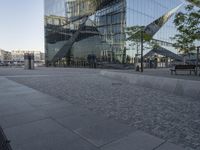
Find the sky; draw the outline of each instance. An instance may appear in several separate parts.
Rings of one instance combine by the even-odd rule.
[[[18,49],[27,50],[37,50],[44,51],[44,20],[43,22],[44,11],[43,0],[1,0],[0,5],[0,49],[3,49],[9,51]]]

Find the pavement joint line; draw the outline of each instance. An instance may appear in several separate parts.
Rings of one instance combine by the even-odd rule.
[[[128,136],[130,134],[132,133],[127,133],[127,135],[125,135],[116,139],[114,139],[107,143],[100,145],[102,146],[97,146],[88,140],[77,132],[75,131],[80,129],[82,128],[79,128],[74,131],[74,132],[82,138],[84,139],[96,147],[101,149],[102,148],[107,145],[111,144],[111,143],[119,141],[124,138]],[[135,131],[134,131],[132,132],[137,132]]]
[[[48,75],[50,74],[46,75],[17,75],[3,76],[0,75],[0,78],[17,78],[30,77],[72,77],[70,76],[74,74],[70,73],[67,73],[69,74],[55,75]],[[92,74],[89,75],[92,76]]]
[[[17,82],[5,77],[2,78],[5,79],[6,79],[19,85],[22,87],[23,87],[33,90],[33,92],[37,92],[42,94],[45,95],[46,95],[59,100],[61,101],[65,101],[59,98],[46,93],[42,92],[37,89],[32,87],[25,84],[24,84]],[[26,103],[29,103],[32,107],[36,107],[34,106],[28,102]],[[45,103],[44,105],[46,105]],[[1,78],[1,77],[0,76],[0,78]]]
[[[90,144],[95,147],[98,148],[100,147],[98,147],[94,144],[83,137],[81,136],[77,133],[71,129],[66,127],[62,124],[52,117],[50,117],[51,119],[57,123],[57,124],[70,131],[74,134],[76,135],[89,144]]]
[[[166,140],[160,144],[156,147],[151,150],[156,150],[166,143],[167,143],[167,140]]]
[[[140,130],[136,130],[132,132],[116,140],[113,140],[110,142],[102,145],[98,148],[103,148],[104,146],[114,143],[112,142],[117,142],[126,137],[128,137],[128,135],[133,133],[137,131],[141,131]],[[166,140],[151,150],[156,150],[157,149],[161,146],[167,142],[167,140]],[[148,133],[144,132],[147,134],[148,134]],[[149,135],[150,135],[151,134],[149,134]]]
[[[13,126],[11,127],[6,127],[2,129],[8,129],[18,127],[25,125],[31,124],[32,123],[39,122],[43,120],[52,119],[50,117],[47,117],[33,121],[30,121],[22,124]]]
[[[137,132],[135,131],[134,131],[130,133],[122,137],[121,137],[118,139],[113,140],[100,146],[99,148],[102,148],[107,145],[111,144],[115,142],[117,142],[126,137],[128,137],[128,135],[134,132]]]
[[[14,75],[12,76],[2,76],[0,77],[11,78],[17,78],[30,77],[42,77],[53,76],[55,75]],[[56,75],[54,76],[59,76],[57,75]],[[64,75],[63,74],[63,76],[64,76]]]
[[[23,113],[25,112],[18,112],[14,114],[9,114],[4,116],[3,114],[2,117],[9,117],[15,115],[25,114]],[[31,113],[38,112],[38,110],[34,110],[30,111],[26,111],[25,113]]]
[[[50,117],[51,119],[64,128],[71,131],[73,133],[78,136],[85,141],[90,144],[96,147],[97,148],[101,148],[112,143],[116,141],[119,141],[124,138],[128,136],[129,134],[126,135],[117,139],[114,139],[107,143],[103,144],[100,146],[98,146],[94,144],[90,141],[86,139],[86,138],[82,136],[77,132],[76,131],[77,130],[81,128],[79,128],[74,131],[74,130],[71,129],[66,127],[62,124],[52,117]],[[135,132],[134,130],[133,132]]]
[[[16,114],[20,114],[34,112],[32,111],[21,111],[23,112],[19,112],[14,114],[0,115],[0,117],[2,117],[11,116]],[[39,110],[39,109],[38,108],[38,110]],[[36,111],[36,110],[35,109],[35,111]]]

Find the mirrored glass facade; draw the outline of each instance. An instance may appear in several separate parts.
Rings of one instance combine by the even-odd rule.
[[[181,1],[177,0],[169,0],[165,1],[161,0],[45,0],[45,29],[46,63],[50,65],[60,62],[67,65],[72,64],[75,62],[86,63],[89,56],[95,56],[97,62],[108,62],[121,63],[126,62],[127,55],[132,59],[141,45],[134,44],[126,40],[127,37],[126,32],[127,27],[142,26],[146,27],[160,17],[181,5]],[[175,49],[173,49],[171,39],[175,34],[177,32],[173,24],[173,15],[168,18],[166,23],[153,35],[153,40],[163,47],[175,53],[177,53]],[[145,45],[144,53],[147,53],[152,49]]]

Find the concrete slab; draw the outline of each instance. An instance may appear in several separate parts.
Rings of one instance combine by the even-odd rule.
[[[34,112],[22,113],[16,114],[5,116],[0,119],[2,119],[2,123],[1,121],[0,123],[3,129],[8,128],[15,127],[13,126],[18,126],[32,122],[45,119],[48,118],[46,114],[45,116],[45,113],[41,111],[32,111]]]
[[[98,114],[94,114],[93,112],[88,112],[90,113],[86,113],[80,114],[72,115],[62,118],[56,118],[55,120],[67,128],[68,128],[74,131],[81,128],[85,128],[91,126],[95,124],[97,124],[106,120],[105,117],[103,117]]]
[[[165,143],[155,150],[187,150],[183,148],[171,143],[167,142]]]
[[[98,147],[104,145],[121,138],[125,136],[129,133],[134,131],[134,129],[130,128],[127,126],[111,120],[107,120],[85,128],[81,128],[76,130],[75,132],[79,134],[82,137]]]
[[[20,145],[21,145],[32,139],[34,137],[43,137],[45,134],[57,132],[64,132],[65,130],[65,128],[64,128],[58,124],[54,121],[50,119],[46,119],[44,120],[38,121],[26,124],[23,125],[10,128],[7,128],[4,130],[6,135],[9,140],[11,140],[11,146]]]
[[[19,145],[15,146],[15,150],[97,150],[97,148],[91,144],[84,140],[79,137],[71,132],[67,130],[63,130],[65,131],[59,132],[49,133],[42,136],[36,137],[31,138],[30,140],[25,142],[23,145]]]
[[[5,126],[5,122],[4,118],[0,116],[0,126],[2,126],[0,127]]]
[[[11,87],[16,87],[19,85],[14,82],[8,80],[4,77],[0,77],[0,80],[1,84],[0,89],[5,89]]]
[[[141,131],[137,131],[117,141],[104,146],[104,147],[101,148],[101,150],[152,150],[157,147],[162,143],[165,141],[161,139],[160,139],[145,133]],[[172,149],[167,149],[170,150]]]
[[[8,94],[1,94],[0,92],[1,97],[0,104],[5,103],[3,104],[7,103],[11,104],[18,103],[24,103],[24,102],[31,105],[32,106],[37,108],[44,105],[55,105],[61,103],[65,105],[67,104],[70,105],[67,101],[63,101],[61,100],[48,95],[44,94],[33,89],[32,88],[32,92],[24,93],[16,93],[18,94],[11,92],[5,92]]]
[[[198,79],[197,81],[189,80],[174,78],[167,77],[161,76],[157,76],[138,74],[134,74],[118,72],[108,71],[107,71],[104,70],[99,73],[104,76],[105,76],[119,80],[133,84],[140,86],[158,90],[160,90],[171,93],[176,95],[192,97],[193,98],[198,99],[200,95],[200,82]]]
[[[95,146],[83,139],[78,135],[65,128],[55,121],[49,117],[56,118],[63,117],[68,115],[72,117],[74,113],[74,115],[81,114],[88,111],[80,107],[76,107],[69,103],[47,95],[30,88],[8,80],[3,78],[2,82],[6,88],[3,88],[1,83],[0,89],[2,89],[0,93],[1,97],[0,102],[0,125],[3,126],[5,133],[9,140],[11,140],[11,145],[14,150],[36,150],[34,149],[43,150],[64,150],[68,149],[75,150],[98,150]]]
[[[49,96],[45,94],[38,92],[38,94],[30,97],[22,96],[20,97],[23,98],[27,101],[26,102],[35,107],[43,106],[44,105],[49,105],[47,104],[51,105],[54,105],[60,103],[64,102],[63,101],[59,99],[55,98],[51,96]],[[68,104],[66,103],[68,102],[64,101],[65,104]]]
[[[58,103],[58,104],[53,106],[51,105],[45,105],[39,108],[39,110],[41,110],[45,111],[47,115],[55,119],[60,118],[62,118],[68,116],[73,116],[75,115],[88,113],[88,110],[81,107],[72,105],[67,103]]]
[[[1,97],[0,103],[5,100],[10,101],[21,101],[26,100],[32,97],[36,97],[36,95],[40,94],[36,91],[32,89],[31,91],[27,92],[26,91],[22,93],[18,92],[4,92],[0,93]]]
[[[1,88],[0,93],[2,95],[9,95],[10,94],[15,95],[29,93],[31,94],[33,91],[34,90],[25,86],[19,85],[17,88],[16,86],[12,87],[12,85],[8,88]]]
[[[36,108],[35,108],[29,104],[25,102],[21,101],[19,102],[9,102],[1,103],[0,108],[0,116],[4,116],[11,115],[18,113],[24,113],[22,112],[26,113],[24,112],[36,111]]]

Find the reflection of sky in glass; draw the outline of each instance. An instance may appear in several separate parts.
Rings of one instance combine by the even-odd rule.
[[[50,15],[61,16],[65,16],[65,2],[68,0],[45,0],[45,15]]]
[[[169,0],[165,1],[161,0],[127,0],[127,26],[141,25],[145,26],[149,24],[163,15],[167,12],[181,4],[182,3],[178,0]],[[154,38],[170,42],[170,37],[172,37],[176,32],[176,30],[173,24],[173,17],[172,17],[154,37]]]
[[[146,26],[174,8],[178,6],[183,3],[182,1],[178,0],[127,0],[127,11],[126,18],[127,16],[126,22],[127,20],[127,26],[132,26],[139,25]],[[156,39],[172,43],[171,37],[173,37],[177,32],[173,22],[174,18],[174,14],[163,27],[155,34],[153,38]],[[136,48],[134,47],[129,47],[130,50],[126,53],[130,55],[130,56],[134,56],[136,52]],[[165,47],[173,52],[176,53],[178,52],[172,47]],[[145,53],[146,53],[151,49],[145,49]],[[184,7],[182,7],[177,11],[181,11]]]
[[[127,26],[134,26],[136,25],[145,26],[149,24],[163,15],[167,12],[183,3],[188,4],[183,1],[185,0],[126,0],[127,5],[126,14],[126,22]],[[65,16],[66,14],[65,2],[70,0],[45,0],[45,14],[48,15]],[[163,41],[172,42],[171,37],[173,37],[177,32],[177,31],[173,23],[174,17],[173,15],[171,18],[154,36],[155,39],[158,39]],[[184,7],[181,7],[178,11],[182,11]],[[174,48],[169,49],[175,52]]]
[[[139,24],[140,25],[146,25],[150,23],[154,20],[158,18],[173,8],[174,8],[179,5],[180,5],[181,2],[177,0],[169,0],[165,1],[161,0],[127,0],[127,10],[128,8],[127,15],[127,25]]]

